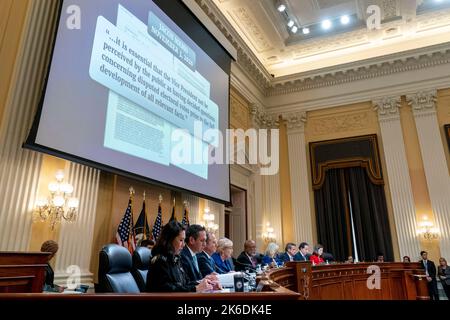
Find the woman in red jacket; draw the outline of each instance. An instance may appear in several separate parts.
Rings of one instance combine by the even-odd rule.
[[[322,257],[323,251],[323,247],[321,244],[317,244],[314,248],[313,254],[310,256],[310,260],[314,266],[322,263],[324,262],[324,259]]]

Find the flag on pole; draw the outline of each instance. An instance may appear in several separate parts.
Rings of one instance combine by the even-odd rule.
[[[175,214],[175,197],[173,200],[173,205],[172,214],[170,219],[169,222],[174,220],[177,221]]]
[[[116,238],[117,244],[125,247],[129,250],[132,255],[136,247],[133,225],[132,201],[131,193],[128,204],[128,205],[124,215],[118,227],[116,234]]]
[[[153,226],[152,232],[153,240],[156,242],[159,238],[161,232],[162,226],[162,211],[161,206],[162,196],[160,196],[160,201],[158,207],[158,211],[157,216],[155,222]]]
[[[150,236],[150,229],[148,223],[146,211],[145,192],[144,194],[143,203],[141,212],[135,225],[134,226],[134,231],[136,239],[137,244],[140,245],[141,241],[144,240],[148,239]]]
[[[185,200],[184,205],[184,212],[182,221],[182,225],[186,227],[187,229],[190,226],[189,217],[188,204]]]

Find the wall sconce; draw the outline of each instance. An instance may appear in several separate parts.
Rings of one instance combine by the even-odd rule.
[[[215,217],[214,213],[210,213],[210,210],[207,206],[204,211],[203,219],[204,221],[204,225],[207,232],[210,232],[215,233],[219,228],[219,226],[213,221],[215,221]]]
[[[55,225],[61,222],[62,219],[69,222],[76,222],[76,217],[77,209],[79,205],[79,199],[75,197],[71,197],[74,187],[70,184],[64,182],[64,173],[62,170],[58,170],[55,176],[57,181],[49,183],[48,188],[50,195],[48,198],[40,199],[36,202],[33,220],[49,221],[50,223],[51,230],[54,230]]]
[[[270,222],[267,222],[266,226],[266,230],[267,231],[263,232],[262,236],[265,242],[268,243],[272,242],[276,242],[276,236],[274,232],[274,228],[272,226],[271,228]]]
[[[429,240],[429,241],[437,239],[439,236],[439,229],[435,227],[433,227],[434,225],[432,221],[428,220],[428,216],[424,216],[422,222],[421,220],[418,224],[419,228],[417,232],[418,232],[419,236],[423,237],[425,240]]]

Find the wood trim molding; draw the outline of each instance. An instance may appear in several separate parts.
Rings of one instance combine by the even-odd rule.
[[[444,128],[447,141],[449,150],[450,153],[450,124],[446,124],[445,126],[444,124]]]

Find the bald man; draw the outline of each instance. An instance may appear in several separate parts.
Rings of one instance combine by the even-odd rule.
[[[243,271],[248,269],[253,273],[256,269],[258,262],[256,256],[256,244],[254,240],[247,240],[244,244],[244,251],[238,256],[236,265],[235,266],[236,271]]]

